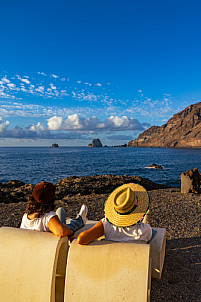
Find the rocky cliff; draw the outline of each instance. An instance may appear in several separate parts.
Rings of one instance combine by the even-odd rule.
[[[176,114],[165,124],[160,127],[158,126],[153,126],[146,130],[138,136],[138,138],[129,142],[127,147],[164,147],[191,148],[201,148],[201,102],[191,105],[180,112]]]

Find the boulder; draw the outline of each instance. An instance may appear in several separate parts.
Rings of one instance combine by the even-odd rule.
[[[201,193],[200,182],[201,184],[201,176],[199,173],[197,168],[195,168],[188,171],[182,173],[181,176],[181,193]]]
[[[149,167],[149,168],[162,169],[164,168],[160,165],[154,164],[151,165],[147,167]]]
[[[90,147],[102,147],[102,143],[101,142],[99,139],[93,139],[92,143],[87,146]]]

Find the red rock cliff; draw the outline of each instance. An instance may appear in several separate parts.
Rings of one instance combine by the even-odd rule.
[[[138,138],[129,142],[128,145],[130,147],[161,147],[194,148],[201,148],[201,102],[195,104],[191,105],[180,112],[176,114],[165,124],[160,127],[158,126],[153,126],[146,130],[138,136]]]

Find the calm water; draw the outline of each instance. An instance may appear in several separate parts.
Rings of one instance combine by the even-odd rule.
[[[6,182],[12,179],[20,180],[26,183],[31,183],[35,184],[43,180],[50,181],[54,183],[65,177],[73,175],[79,176],[109,174],[122,175],[136,175],[147,178],[155,182],[175,186],[180,186],[180,174],[185,171],[190,169],[196,167],[201,171],[201,149],[173,149],[151,148],[98,148],[76,147],[61,147],[57,148],[41,147],[33,147],[3,148],[0,148],[0,182]],[[154,163],[164,166],[163,170],[150,169],[146,167]]]

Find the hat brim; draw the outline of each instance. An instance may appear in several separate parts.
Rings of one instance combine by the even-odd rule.
[[[149,195],[146,189],[140,185],[139,184],[129,183],[130,184],[125,184],[119,187],[112,192],[108,198],[105,204],[105,215],[109,222],[116,226],[121,227],[128,227],[136,224],[137,223],[144,217],[148,210],[150,201]],[[138,200],[138,204],[137,205],[131,213],[127,214],[121,214],[117,213],[114,207],[114,199],[117,193],[124,188],[130,188],[134,191],[136,195]]]

